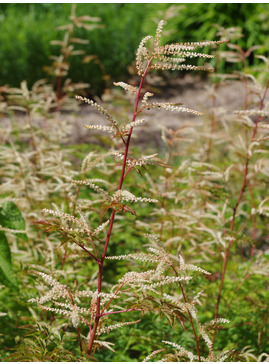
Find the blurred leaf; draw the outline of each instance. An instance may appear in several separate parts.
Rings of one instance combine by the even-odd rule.
[[[14,272],[12,267],[11,258],[11,254],[7,239],[5,233],[2,231],[0,231],[0,282],[6,286],[12,288],[17,287],[17,280]]]
[[[25,221],[20,211],[14,203],[10,201],[6,201],[8,202],[4,202],[0,208],[0,225],[1,225],[5,228],[24,231],[26,227],[25,225]],[[24,241],[28,241],[27,235],[24,233],[14,233],[18,236],[21,237]]]

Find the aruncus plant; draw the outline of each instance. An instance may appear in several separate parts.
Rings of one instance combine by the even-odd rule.
[[[196,49],[219,44],[226,41],[213,41],[160,45],[160,41],[164,20],[158,25],[155,37],[149,36],[143,38],[137,50],[136,61],[137,75],[141,78],[137,87],[123,82],[115,82],[114,86],[119,86],[135,96],[133,116],[128,124],[122,125],[104,108],[93,101],[77,95],[77,99],[88,104],[94,108],[105,118],[109,125],[83,125],[87,128],[110,133],[116,147],[103,157],[95,157],[91,152],[85,159],[82,165],[82,180],[69,179],[71,183],[77,186],[76,197],[72,200],[73,208],[73,215],[59,210],[44,210],[61,219],[62,224],[44,220],[38,222],[49,231],[57,231],[61,238],[61,245],[70,242],[98,266],[98,278],[89,282],[91,286],[97,281],[97,289],[74,290],[60,283],[55,270],[53,277],[44,273],[38,273],[51,288],[43,297],[30,300],[36,303],[43,309],[69,317],[73,326],[77,329],[81,350],[84,351],[84,343],[87,339],[87,354],[93,357],[96,347],[104,346],[112,350],[111,343],[99,340],[99,336],[124,325],[134,324],[141,320],[119,323],[107,326],[107,318],[121,313],[136,311],[141,312],[158,311],[165,315],[171,323],[178,319],[184,328],[185,320],[189,321],[195,338],[197,355],[192,354],[175,344],[171,344],[181,350],[178,356],[185,356],[202,360],[200,353],[198,331],[209,347],[209,359],[214,359],[213,345],[205,329],[218,321],[210,322],[207,326],[199,323],[195,306],[198,296],[191,301],[185,295],[184,286],[192,277],[185,272],[190,270],[208,274],[205,270],[190,264],[185,264],[183,257],[170,254],[164,247],[156,235],[147,235],[150,244],[147,252],[141,252],[118,256],[107,256],[108,248],[112,239],[118,217],[128,212],[137,216],[130,203],[158,203],[158,200],[147,197],[138,197],[128,190],[122,188],[127,175],[134,171],[139,172],[140,167],[147,165],[158,165],[168,169],[168,165],[157,158],[157,154],[136,158],[130,158],[130,146],[134,130],[146,120],[139,117],[148,109],[161,109],[166,111],[190,113],[198,116],[203,114],[177,103],[148,101],[153,94],[145,90],[145,79],[152,70],[199,70],[212,71],[211,66],[197,66],[186,63],[188,59],[197,58],[210,59],[215,56],[204,53],[196,52]],[[104,264],[107,259],[124,259],[149,263],[154,268],[144,271],[129,271],[107,292],[103,281]],[[87,186],[98,194],[98,204],[103,217],[108,214],[107,220],[94,229],[89,222],[87,211],[78,201],[81,186]],[[103,180],[86,178],[88,172],[111,155],[118,159],[119,173],[118,185],[114,189]],[[82,324],[88,326],[89,330],[88,336],[81,335],[79,326]],[[182,297],[175,296],[171,286],[179,287]],[[85,303],[88,307],[83,307],[83,298],[91,297],[91,304]],[[108,191],[99,186],[100,183],[107,186]],[[103,239],[98,237],[107,229]],[[53,306],[45,306],[49,302],[53,302]],[[67,226],[62,225],[64,221],[68,222]],[[77,227],[71,228],[74,223]],[[59,272],[59,278],[63,274]],[[228,321],[223,319],[222,323]]]

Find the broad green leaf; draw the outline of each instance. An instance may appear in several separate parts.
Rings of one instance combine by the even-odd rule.
[[[17,280],[11,264],[11,254],[7,239],[4,232],[0,230],[0,283],[5,285],[11,288],[13,288],[17,286]]]
[[[6,228],[17,230],[25,230],[25,221],[20,211],[14,203],[10,201],[6,202],[4,202],[0,208],[0,225],[1,225]],[[16,233],[16,235],[20,237],[24,240],[27,241],[28,239],[26,234],[24,233]]]

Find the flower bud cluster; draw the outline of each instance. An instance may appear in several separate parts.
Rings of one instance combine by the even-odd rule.
[[[148,56],[148,52],[146,48],[145,47],[146,42],[154,37],[151,36],[147,36],[143,38],[138,47],[136,55],[136,66],[138,75],[142,76],[144,72],[143,63],[143,59]]]
[[[258,127],[264,129],[269,129],[269,123],[258,123]]]
[[[128,325],[135,324],[141,321],[140,318],[139,320],[128,322],[123,322],[118,324],[107,326],[109,327],[105,327],[102,329],[98,330],[98,334],[106,333],[110,333],[109,332],[123,326]]]
[[[158,203],[158,200],[147,198],[145,198],[137,197],[128,191],[126,190],[119,190],[114,193],[113,198],[117,200],[134,202],[147,202]]]
[[[142,102],[144,104],[146,104],[148,102],[148,98],[154,96],[154,94],[149,92],[146,92],[143,97]]]
[[[170,345],[179,350],[178,356],[179,354],[179,356],[186,355],[190,360],[191,361],[196,361],[197,358],[198,360],[198,357],[193,354],[192,353],[181,346],[175,343],[168,341],[166,341],[162,340],[163,343]]]
[[[83,124],[82,126],[88,129],[95,129],[111,133],[115,132],[114,131],[113,127],[101,125],[89,125]]]
[[[106,258],[108,259],[120,260],[125,259],[129,260],[132,259],[137,260],[145,262],[159,262],[160,259],[155,255],[154,254],[138,253],[135,253],[126,255],[112,256]]]
[[[95,236],[99,234],[100,232],[104,230],[105,227],[109,224],[110,220],[107,220],[106,222],[100,225],[93,231],[93,235]]]
[[[86,103],[92,106],[102,115],[106,118],[115,129],[116,131],[120,130],[118,129],[118,125],[117,123],[109,113],[108,111],[98,104],[91,100],[85,97],[80,96],[76,95],[76,99],[77,99]]]
[[[105,190],[88,180],[83,180],[79,181],[79,180],[68,179],[68,181],[74,184],[82,185],[86,185],[93,189],[94,190],[98,193],[104,196],[109,199],[109,194]]]
[[[78,226],[82,227],[83,230],[90,234],[91,232],[91,231],[88,225],[83,221],[67,213],[64,213],[60,211],[51,210],[44,208],[46,209],[43,209],[44,212],[49,213],[57,217],[59,217],[65,220],[70,221],[77,224]],[[71,231],[71,229],[68,229],[68,231]]]
[[[217,324],[226,323],[230,323],[230,321],[224,318],[216,318],[218,319],[214,319],[210,321],[203,325],[205,327]]]
[[[249,115],[247,116],[255,115],[263,117],[269,117],[269,111],[265,110],[258,110],[252,109],[250,110],[238,110],[234,111],[234,114],[239,115]]]
[[[171,71],[178,70],[186,70],[205,71],[212,72],[214,69],[211,67],[202,66],[186,65],[183,64],[177,65],[171,62],[163,62],[165,63],[154,64],[149,68],[154,69],[161,69],[162,71],[169,70],[173,70]]]
[[[161,352],[165,351],[165,349],[158,349],[160,350],[156,350],[154,351],[146,357],[143,361],[143,362],[147,362],[148,361],[154,356]]]
[[[145,119],[139,119],[135,121],[125,125],[122,129],[121,127],[121,131],[127,131],[132,128],[145,122]]]
[[[94,343],[99,344],[97,345],[103,346],[110,350],[111,351],[115,352],[115,350],[110,347],[115,345],[115,344],[110,342],[97,340],[94,340]]]
[[[137,93],[138,89],[137,91],[137,88],[124,82],[114,82],[112,83],[116,86],[120,86],[121,87],[127,91],[134,93]]]
[[[193,278],[189,276],[183,277],[172,277],[166,276],[168,277],[163,277],[161,278],[163,279],[158,282],[153,283],[149,285],[147,285],[141,284],[140,287],[142,290],[145,290],[149,288],[154,288],[169,284],[170,284],[182,281],[187,281],[192,279]]]
[[[203,113],[187,108],[182,107],[177,104],[173,103],[161,102],[163,103],[149,103],[144,106],[144,107],[149,109],[152,108],[159,108],[168,111],[182,112],[186,112],[191,113],[197,115],[203,115]]]
[[[155,49],[159,46],[161,34],[162,34],[163,27],[165,23],[164,20],[161,20],[158,25],[157,28],[154,41],[154,47]]]

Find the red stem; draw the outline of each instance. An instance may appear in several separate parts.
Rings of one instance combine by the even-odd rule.
[[[99,266],[98,283],[98,294],[101,293],[102,283],[103,266],[111,235],[115,217],[117,211],[113,210],[112,215],[111,213],[110,223],[107,236],[104,247],[101,259],[98,262]],[[99,294],[97,298],[95,319],[93,328],[91,331],[88,346],[87,354],[89,355],[91,354],[94,341],[99,323],[100,318],[105,314],[100,314],[101,303],[101,299]],[[132,135],[133,127],[131,127],[128,134],[127,141],[123,144],[125,144],[125,149],[124,156],[122,164],[122,169],[118,187],[118,190],[121,190],[124,180],[125,176],[125,172],[128,154],[131,137]],[[132,122],[134,122],[137,115],[137,110],[141,91],[145,76],[148,70],[153,57],[148,60],[148,63],[142,76],[141,77],[140,84],[137,93],[136,97],[136,101],[133,115]]]
[[[234,229],[234,227],[236,216],[236,215],[238,208],[243,196],[243,194],[248,184],[248,178],[247,180],[249,163],[249,158],[248,155],[246,159],[245,166],[244,175],[242,184],[237,201],[233,209],[233,215],[230,229],[231,233]],[[220,286],[215,310],[215,319],[219,318],[218,317],[219,307],[221,299],[221,295],[222,293],[227,266],[230,251],[231,245],[232,247],[233,240],[230,240],[227,249],[226,249],[224,261],[222,270]],[[254,140],[257,132],[258,126],[259,121],[262,120],[260,114],[257,118],[255,127],[253,129],[251,137],[251,143]],[[260,110],[262,110],[264,103],[265,98],[269,87],[269,79],[268,79],[263,97],[260,103],[259,111]],[[215,333],[212,341],[214,342],[215,337]]]

